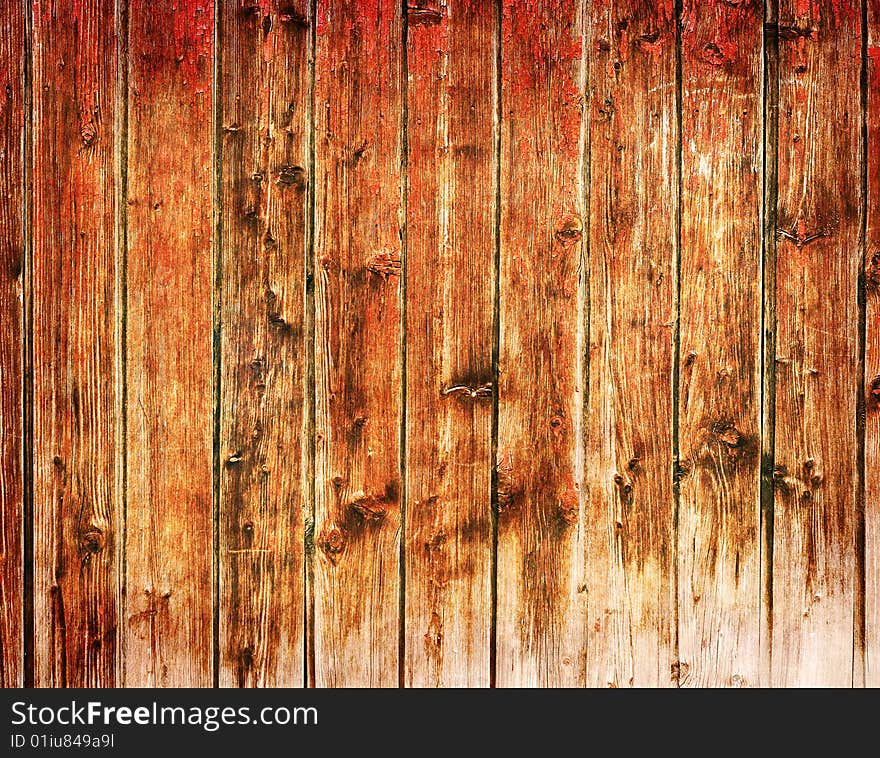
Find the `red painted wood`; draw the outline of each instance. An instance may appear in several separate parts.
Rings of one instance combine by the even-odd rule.
[[[865,393],[866,415],[864,471],[865,482],[864,505],[865,535],[865,630],[864,685],[871,687],[880,687],[880,476],[877,471],[880,464],[880,331],[878,317],[880,313],[880,0],[867,0],[867,114],[867,231],[864,264],[865,268],[866,300]]]
[[[33,440],[34,684],[39,687],[108,687],[121,683],[118,665],[120,592],[119,561],[123,543],[118,478],[117,426],[119,422],[117,270],[115,180],[117,34],[111,0],[38,0],[33,7],[33,41],[32,246]]]
[[[488,686],[490,681],[491,583],[493,538],[491,502],[494,308],[496,235],[494,107],[496,11],[489,0],[452,0],[444,3],[410,3],[407,57],[409,72],[408,100],[407,357],[406,682],[407,686]]]
[[[880,290],[878,0],[683,0],[680,20],[670,0],[316,0],[264,0],[32,0],[9,0],[0,14],[0,684],[51,686],[399,686],[775,686],[880,684],[880,338],[875,324]],[[24,537],[32,531],[33,563],[22,565]]]
[[[589,300],[590,325],[589,408],[587,420],[588,455],[585,473],[589,498],[586,514],[586,581],[588,604],[587,683],[592,686],[677,686],[672,668],[675,658],[675,515],[672,489],[673,423],[672,386],[675,314],[676,176],[676,31],[673,4],[624,1],[592,4],[588,45],[590,65],[590,213]]]
[[[245,0],[221,5],[222,109],[222,292],[220,450],[220,686],[302,686],[305,642],[304,514],[307,471],[305,284],[308,167],[309,41],[308,3]]]
[[[733,4],[713,0],[708,3],[686,1],[683,7],[681,53],[682,61],[679,444],[678,590],[679,658],[677,673],[681,686],[757,686],[760,678],[761,568],[760,518],[761,384],[762,126],[762,64],[763,6],[754,0]]]
[[[24,180],[23,172],[25,31],[24,7],[22,3],[10,2],[0,6],[0,89],[4,94],[0,102],[0,376],[2,380],[0,387],[0,687],[22,686],[24,679],[23,643],[23,570],[22,555],[24,523],[23,452],[23,355],[24,321],[23,298],[24,250],[23,208]]]
[[[584,581],[583,410],[586,396],[584,259],[585,199],[584,179],[585,88],[584,8],[575,0],[536,3],[531,0],[504,0],[502,10],[501,172],[499,406],[497,463],[498,513],[496,682],[500,686],[579,686],[585,682],[586,592]]]
[[[859,4],[853,0],[786,0],[779,5],[779,98],[776,298],[777,310],[776,365],[776,480],[773,567],[772,685],[777,686],[850,686],[853,680],[854,616],[858,597],[855,545],[858,449],[856,435],[856,405],[860,384],[858,290],[861,206],[861,24]]]
[[[315,190],[316,194],[314,256],[315,284],[315,398],[314,627],[315,683],[319,686],[394,686],[398,685],[400,533],[400,429],[402,410],[400,344],[400,278],[402,247],[402,4],[367,0],[343,2],[317,1],[315,68]]]
[[[213,679],[213,659],[212,344],[212,79],[214,8],[211,0],[181,0],[175,4],[129,0],[129,21],[127,255],[127,401],[126,684],[130,686],[211,686]]]

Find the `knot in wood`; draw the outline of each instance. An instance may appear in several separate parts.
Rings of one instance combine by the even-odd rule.
[[[566,216],[561,221],[557,227],[554,237],[559,244],[565,248],[571,247],[582,239],[582,224],[581,219],[576,216]]]
[[[325,527],[320,536],[318,542],[318,546],[331,562],[335,565],[345,548],[347,540],[345,535],[339,528],[335,527]]]
[[[105,537],[103,531],[97,527],[91,526],[81,532],[80,539],[81,550],[86,553],[97,554],[104,548],[105,542]]]
[[[880,375],[873,377],[870,383],[867,399],[867,409],[872,411],[877,409],[880,404]]]
[[[386,498],[380,498],[370,495],[363,494],[356,497],[349,505],[349,509],[363,520],[369,522],[379,523],[385,518],[387,510],[387,505]]]
[[[300,166],[285,165],[281,167],[278,172],[278,183],[285,186],[295,186],[300,189],[305,188],[307,181],[306,172],[304,168]]]
[[[399,255],[393,251],[382,251],[374,254],[367,262],[367,268],[370,272],[382,276],[385,280],[390,276],[399,276],[401,269],[401,261]]]
[[[88,147],[95,143],[97,139],[97,129],[93,121],[90,119],[82,124],[80,131],[81,139],[84,146]]]
[[[865,282],[867,291],[873,294],[880,290],[880,251],[876,251],[871,254],[865,273]]]

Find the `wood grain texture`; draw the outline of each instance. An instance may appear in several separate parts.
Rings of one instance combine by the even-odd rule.
[[[681,51],[682,81],[679,446],[680,499],[678,549],[679,633],[678,678],[682,686],[754,686],[759,683],[761,598],[760,550],[761,346],[762,67],[763,6],[754,0],[732,5],[718,0],[702,3],[686,1],[683,6]]]
[[[24,74],[25,58],[25,30],[24,7],[22,3],[4,3],[0,9],[0,88],[3,94],[0,100],[0,376],[3,380],[0,384],[0,688],[22,686],[24,679],[23,643],[23,534],[24,530],[23,437],[23,354],[24,322],[23,299],[24,240],[23,220],[24,168],[22,163],[25,108]]]
[[[174,4],[129,0],[128,158],[127,465],[127,529],[126,684],[130,686],[210,686],[213,680],[212,337],[212,77],[214,10],[211,0],[182,0]]]
[[[880,686],[880,0],[10,0],[0,7],[0,686],[457,687]]]
[[[305,426],[305,272],[307,228],[309,69],[308,3],[291,4],[281,0],[242,0],[221,5],[222,107],[222,320],[220,440],[221,470],[220,529],[220,686],[301,686],[304,681],[305,606],[303,517],[307,436]]]
[[[586,514],[588,623],[587,682],[593,686],[674,686],[676,622],[675,608],[672,396],[677,177],[676,22],[672,3],[611,2],[592,6],[590,52],[590,338],[587,486],[589,507]]]
[[[402,149],[402,4],[371,0],[317,1],[315,68],[315,335],[315,370],[316,398],[314,616],[315,683],[319,686],[394,686],[398,684],[401,371],[400,348],[400,279],[403,213],[401,169]]]
[[[119,683],[117,661],[119,592],[118,555],[122,543],[115,472],[117,404],[115,330],[117,317],[116,296],[114,121],[117,62],[113,3],[108,0],[58,0],[34,3],[33,12],[33,303],[33,361],[34,613],[35,619],[34,684],[39,687],[107,687]]]
[[[866,412],[864,471],[865,481],[865,547],[865,638],[864,685],[870,687],[880,687],[880,0],[867,0],[867,103],[867,207],[865,251],[866,318],[865,369],[866,384],[864,388]]]
[[[498,532],[497,559],[496,682],[498,686],[579,686],[585,682],[586,588],[584,584],[583,411],[585,400],[585,331],[583,238],[585,225],[584,138],[584,10],[578,0],[504,0],[502,7],[500,306],[497,481]]]
[[[852,0],[786,2],[779,4],[779,89],[777,267],[776,439],[772,673],[774,686],[851,686],[853,662],[853,622],[856,574],[854,543],[856,480],[856,405],[861,379],[858,370],[858,289],[861,188],[859,164],[861,145],[860,85],[861,47],[859,6]]]
[[[495,263],[495,156],[494,115],[496,10],[491,0],[450,0],[446,2],[410,2],[408,42],[408,194],[406,318],[407,343],[406,552],[406,686],[488,686],[490,682],[490,641],[492,609],[492,424]]]

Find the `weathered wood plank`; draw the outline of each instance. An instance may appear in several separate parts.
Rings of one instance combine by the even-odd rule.
[[[733,3],[687,0],[683,3],[681,53],[682,96],[680,302],[679,463],[680,490],[678,547],[679,627],[679,678],[681,686],[754,686],[760,682],[759,632],[761,616],[760,529],[761,378],[762,116],[762,63],[763,5],[755,0]]]
[[[859,232],[862,195],[860,178],[861,134],[860,74],[861,64],[860,8],[855,0],[782,1],[779,6],[779,91],[777,265],[776,449],[773,590],[773,686],[848,686],[852,683],[854,610],[856,573],[854,546],[857,448],[855,415],[860,382],[858,312]]]
[[[175,4],[129,0],[128,163],[127,460],[128,464],[127,525],[126,685],[133,686],[211,686],[213,679],[212,343],[212,74],[214,11],[212,0],[181,0]]]
[[[587,479],[590,506],[586,513],[588,623],[587,682],[593,686],[674,686],[678,682],[671,669],[675,656],[675,514],[672,488],[673,422],[672,386],[677,185],[676,19],[673,4],[624,1],[593,5],[589,38],[591,102],[590,177],[590,362]]]
[[[498,492],[496,670],[497,686],[579,686],[585,682],[586,595],[584,583],[583,410],[585,399],[585,283],[582,244],[585,222],[584,149],[584,10],[579,0],[555,0],[537,5],[529,0],[504,0],[502,8],[500,303],[497,482]]]
[[[122,540],[115,466],[118,407],[116,332],[115,162],[114,157],[117,61],[114,4],[109,0],[37,0],[33,7],[33,360],[34,614],[35,618],[34,685],[41,687],[108,687],[120,683],[117,668],[119,574],[118,561]]]
[[[867,105],[867,233],[865,249],[866,321],[865,371],[866,418],[864,472],[865,494],[865,641],[864,684],[869,687],[880,687],[880,0],[867,0]]]
[[[19,687],[24,683],[23,643],[23,564],[24,494],[22,461],[23,423],[23,275],[24,265],[23,208],[24,179],[22,158],[25,116],[24,107],[25,23],[23,2],[8,2],[0,6],[0,88],[6,94],[0,103],[0,375],[2,382],[0,389],[0,688]]]
[[[490,682],[490,640],[492,608],[492,422],[495,265],[495,158],[494,115],[496,10],[492,0],[410,1],[408,13],[408,194],[406,317],[407,343],[406,548],[406,646],[405,683],[409,686],[488,686]]]
[[[304,544],[303,523],[305,456],[308,447],[305,422],[305,272],[307,224],[309,70],[308,65],[309,39],[308,3],[283,0],[242,0],[221,5],[220,37],[223,148],[222,211],[222,315],[220,445],[222,459],[220,513],[220,686],[302,686],[304,679]]]
[[[402,209],[402,3],[318,0],[316,24],[315,97],[315,372],[316,398],[314,616],[315,683],[319,686],[394,686],[398,685],[401,370],[400,351],[400,281]]]

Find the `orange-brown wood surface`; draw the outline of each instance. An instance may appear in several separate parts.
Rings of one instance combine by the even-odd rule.
[[[299,686],[303,685],[305,624],[304,535],[306,440],[306,339],[304,318],[307,220],[309,71],[308,3],[295,5],[275,1],[228,3],[221,5],[222,113],[221,262],[222,281],[219,432],[220,464],[220,686]]]
[[[859,369],[859,298],[862,130],[860,93],[861,59],[861,13],[855,0],[817,0],[813,2],[779,2],[779,86],[776,287],[776,365],[775,502],[773,558],[772,683],[777,686],[850,686],[853,681],[858,579],[855,538],[857,531],[857,409],[862,379]]]
[[[584,574],[583,414],[586,387],[585,352],[585,194],[584,147],[586,127],[585,95],[584,7],[571,0],[537,3],[526,0],[505,0],[502,9],[501,52],[500,280],[498,381],[497,500],[497,565],[496,674],[498,686],[579,686],[585,683],[586,593]]]
[[[762,66],[763,6],[754,0],[731,4],[719,0],[706,3],[686,1],[683,5],[681,51],[680,347],[678,470],[680,501],[678,519],[679,684],[685,686],[753,686],[759,683],[759,635],[761,612],[760,555],[761,349]]]
[[[24,324],[24,166],[22,159],[25,120],[24,83],[25,49],[25,10],[22,4],[8,3],[0,9],[0,86],[6,95],[0,103],[0,375],[2,382],[0,389],[0,536],[0,687],[18,687],[24,682],[23,637],[24,632],[23,549],[25,514],[22,455],[25,448],[23,416]]]
[[[864,551],[865,570],[864,685],[880,688],[880,476],[877,472],[880,465],[880,0],[867,0],[867,23],[866,90],[867,183],[866,210],[867,235],[865,249],[864,274],[867,297],[864,384],[866,415],[864,458],[861,462],[864,467],[864,493],[862,502],[865,534]]]
[[[32,210],[33,492],[33,684],[45,687],[113,686],[120,683],[118,660],[121,577],[120,558],[124,536],[117,466],[120,387],[116,342],[118,318],[115,161],[116,126],[117,28],[110,0],[66,0],[62,2],[36,2],[33,7],[33,75]]]
[[[439,687],[687,687],[880,685],[880,216],[880,2],[874,0],[124,0],[7,0],[0,10],[0,677],[2,686]]]
[[[406,325],[406,567],[405,682],[408,686],[487,686],[490,681],[490,645],[492,606],[492,430],[495,383],[493,367],[496,220],[495,87],[495,4],[486,0],[410,3],[408,45],[408,177]]]
[[[594,686],[673,686],[678,682],[671,669],[675,643],[675,513],[672,492],[675,258],[677,197],[676,30],[673,4],[616,2],[593,6],[590,41],[590,244],[589,271],[590,353],[587,479],[589,500],[586,513],[588,618],[587,682]]]
[[[214,9],[211,0],[188,0],[176,4],[131,0],[128,5],[127,190],[126,438],[127,448],[126,538],[125,683],[130,686],[211,686],[213,679],[213,599],[212,410],[212,173],[213,103],[212,88]]]
[[[315,683],[319,686],[397,686],[399,674],[400,507],[401,345],[400,284],[404,217],[402,169],[403,149],[402,6],[377,0],[334,3],[317,0],[314,109],[315,119],[315,372],[314,633]]]

